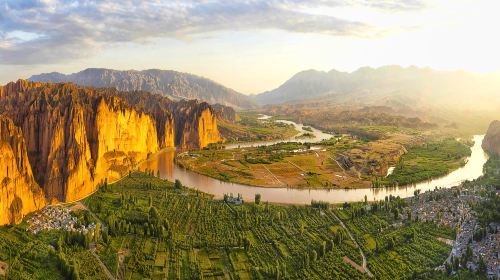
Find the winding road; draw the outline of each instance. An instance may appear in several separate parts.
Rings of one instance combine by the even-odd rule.
[[[373,275],[367,266],[367,262],[366,257],[364,253],[361,248],[361,247],[352,234],[349,229],[339,217],[333,212],[334,217],[338,220],[341,225],[346,231],[352,241],[358,248],[363,261],[362,265],[363,269],[367,275],[371,278],[373,278]]]

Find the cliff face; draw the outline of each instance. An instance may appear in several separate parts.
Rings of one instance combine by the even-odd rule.
[[[496,120],[491,123],[483,140],[482,145],[483,149],[489,153],[493,155],[500,156],[500,121]]]
[[[71,84],[55,84],[37,83],[20,80],[0,88],[0,106],[5,109],[3,113],[12,119],[22,130],[26,144],[27,158],[33,169],[33,176],[38,185],[42,186],[48,200],[74,201],[94,192],[100,182],[115,180],[127,174],[136,164],[162,148],[181,143],[181,147],[190,148],[204,147],[210,143],[219,141],[215,115],[208,104],[196,102],[184,102],[180,104],[171,101],[167,98],[147,93],[123,93],[113,89],[96,89],[81,87]],[[183,140],[175,142],[177,138]],[[179,118],[177,122],[175,115]]]
[[[55,72],[31,76],[28,80],[43,82],[72,82],[84,86],[107,87],[115,88],[121,91],[145,91],[157,94],[161,94],[176,99],[196,99],[208,102],[212,104],[218,103],[233,107],[244,108],[250,108],[255,107],[255,103],[251,98],[208,79],[190,74],[167,70],[161,70],[153,69],[141,71],[130,70],[126,71],[121,71],[109,69],[105,69],[89,68],[74,74],[66,75]]]
[[[32,211],[38,210],[46,204],[44,195],[42,190],[34,180],[29,159],[28,161],[27,150],[21,129],[15,126],[11,120],[0,114],[0,176],[1,180],[0,191],[0,225],[16,223],[20,221],[24,215]]]
[[[230,122],[234,122],[239,120],[239,116],[233,108],[219,104],[214,104],[210,106],[214,109],[216,115],[219,120],[224,120]]]
[[[201,103],[196,100],[191,100],[187,101],[181,101],[172,105],[172,110],[174,113],[174,118],[177,122],[175,143],[182,149],[201,148],[205,148],[211,143],[216,143],[221,140],[217,125],[217,117],[212,107],[205,103]]]

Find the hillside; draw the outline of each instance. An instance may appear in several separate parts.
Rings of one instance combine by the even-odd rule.
[[[122,91],[145,91],[153,93],[158,93],[169,97],[175,100],[180,99],[196,99],[213,104],[217,103],[237,108],[252,108],[255,104],[253,100],[247,96],[225,87],[211,80],[195,75],[169,70],[164,70],[152,69],[140,71],[133,70],[121,71],[109,69],[95,68],[89,68],[82,71],[67,75],[55,72],[30,76],[29,80],[39,82],[72,82],[81,85],[99,87],[112,87]]]

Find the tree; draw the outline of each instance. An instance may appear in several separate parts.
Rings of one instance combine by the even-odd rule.
[[[486,274],[487,269],[486,264],[482,256],[481,255],[479,262],[477,272],[482,275]]]
[[[99,223],[97,223],[95,228],[94,237],[94,241],[97,242],[98,242],[100,238],[101,224]]]
[[[179,181],[181,180],[176,179],[174,185],[175,188],[178,189],[182,188],[183,186],[181,182]]]
[[[393,211],[394,215],[394,219],[398,219],[399,217],[399,210],[396,208],[395,207]]]
[[[459,267],[459,258],[457,257],[455,258],[453,258],[453,269],[454,271],[458,271]]]
[[[57,251],[61,252],[63,248],[63,237],[61,236],[60,235],[57,243]]]
[[[157,207],[150,207],[149,214],[149,220],[151,221],[155,221],[155,222],[159,220],[159,214],[157,209],[155,208]]]
[[[324,241],[323,240],[322,245],[320,248],[320,256],[323,257],[326,253],[326,242]]]
[[[451,274],[452,270],[452,268],[450,264],[451,263],[446,262],[445,264],[445,268],[446,272],[448,275]]]
[[[107,229],[106,231],[105,229],[102,233],[103,242],[107,244],[109,241],[109,237]]]
[[[318,257],[317,253],[314,249],[311,253],[311,256],[312,262],[316,262],[317,261],[317,257]]]
[[[395,247],[395,241],[393,237],[391,237],[388,242],[388,248],[391,249]]]
[[[309,267],[310,261],[309,255],[310,254],[306,253],[304,255],[304,267],[307,268]]]
[[[250,250],[251,244],[250,240],[249,239],[245,237],[243,240],[243,242],[244,250],[248,252]]]
[[[260,204],[261,198],[261,194],[257,193],[256,195],[255,193],[255,204]]]

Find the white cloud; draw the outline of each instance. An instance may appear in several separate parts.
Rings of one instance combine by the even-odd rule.
[[[7,0],[0,8],[0,64],[25,64],[54,63],[90,55],[101,48],[107,48],[111,45],[129,42],[146,42],[153,39],[170,37],[184,39],[197,34],[234,30],[275,29],[291,32],[324,34],[338,36],[372,36],[381,31],[366,23],[334,16],[308,13],[306,8],[333,7],[355,5],[379,9],[398,10],[411,10],[425,7],[420,1],[414,0],[401,1],[387,0],[374,2],[366,0],[346,1],[305,0],[243,1],[216,0],[212,1],[154,1],[122,0],[104,1],[76,0],[26,1]]]

